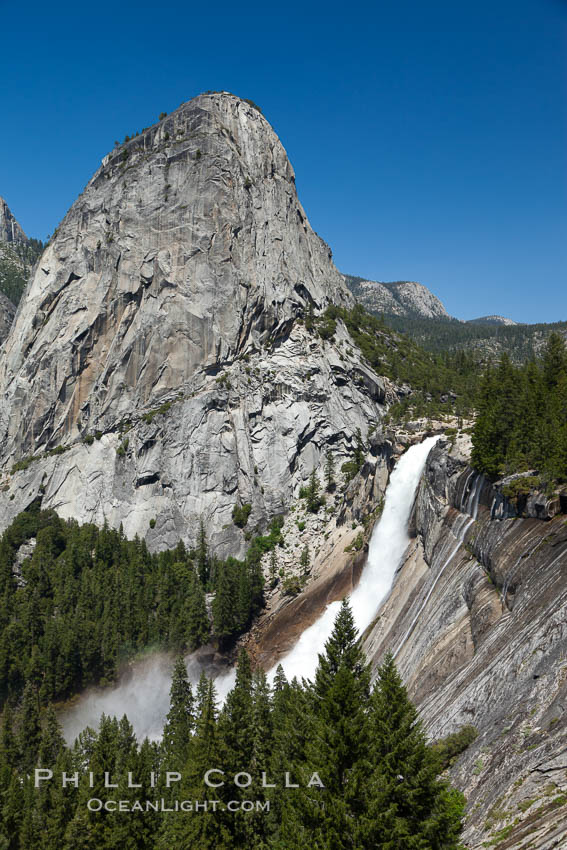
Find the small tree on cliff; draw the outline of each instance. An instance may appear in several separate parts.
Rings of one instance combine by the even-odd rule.
[[[308,511],[315,513],[318,511],[323,502],[320,496],[320,483],[315,469],[314,468],[309,478],[309,482],[306,489],[306,506]]]

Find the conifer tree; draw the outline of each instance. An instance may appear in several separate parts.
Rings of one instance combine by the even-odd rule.
[[[193,571],[191,571],[191,579],[188,598],[186,605],[186,615],[185,636],[188,648],[193,651],[206,642],[210,633],[210,626],[203,586]]]
[[[332,492],[334,489],[336,484],[335,479],[335,465],[333,457],[331,452],[327,450],[324,470],[326,487],[327,492]]]
[[[230,559],[218,567],[216,579],[216,592],[212,605],[214,632],[221,646],[226,648],[236,629],[235,614],[234,584],[232,580]]]
[[[269,575],[270,587],[273,588],[277,583],[277,557],[275,549],[273,547],[270,553],[269,570]]]
[[[308,511],[315,513],[318,511],[322,503],[320,496],[320,483],[315,469],[313,469],[310,476],[306,491],[306,507]]]
[[[29,682],[25,687],[22,700],[19,739],[19,749],[22,756],[21,763],[22,770],[27,773],[31,773],[36,765],[41,739],[41,727],[40,723],[37,692]]]
[[[186,763],[188,757],[192,732],[194,727],[194,703],[192,689],[187,674],[184,658],[180,655],[175,662],[170,693],[170,706],[163,732],[163,746],[165,763],[178,770]]]
[[[205,527],[203,518],[201,516],[199,526],[198,539],[196,553],[197,570],[201,583],[204,588],[208,587],[210,572],[210,568],[208,550]]]
[[[303,576],[307,573],[310,562],[310,555],[309,546],[306,544],[303,549],[300,558],[300,562],[301,572]]]
[[[368,786],[368,816],[357,829],[357,839],[361,845],[386,850],[418,850],[422,848],[457,850],[465,801],[458,792],[450,791],[447,784],[437,778],[438,760],[432,748],[428,745],[415,708],[408,698],[406,690],[397,671],[392,654],[388,654],[379,670],[376,684],[372,694],[369,714],[370,734],[370,752],[373,769]]]

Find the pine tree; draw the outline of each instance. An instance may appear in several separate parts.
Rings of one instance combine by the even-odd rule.
[[[178,769],[187,762],[194,723],[194,703],[192,689],[188,678],[184,659],[180,655],[175,663],[170,691],[170,706],[163,732],[163,743],[164,757],[166,764],[171,765],[171,769]]]
[[[422,848],[442,848],[448,850],[457,850],[465,802],[459,792],[451,791],[446,784],[437,778],[438,760],[434,751],[428,745],[415,708],[408,698],[406,690],[396,669],[393,656],[388,654],[378,672],[378,677],[371,699],[369,718],[370,730],[370,754],[373,768],[368,785],[368,816],[357,831],[357,838],[360,845],[389,850],[418,850]]]
[[[252,752],[253,730],[252,674],[249,656],[245,650],[241,649],[238,658],[235,686],[228,695],[219,718],[219,730],[222,735],[223,746],[225,750],[223,759],[229,771],[238,772],[245,769],[250,764]]]
[[[212,606],[214,632],[222,649],[228,645],[236,630],[235,613],[234,584],[232,580],[230,558],[225,563],[219,566],[216,577],[216,591]]]
[[[199,526],[198,539],[196,553],[197,570],[201,583],[204,588],[208,586],[210,574],[210,567],[205,527],[203,518],[201,516]]]
[[[322,503],[320,496],[320,486],[318,477],[315,469],[312,470],[306,490],[306,507],[308,511],[315,513],[318,511]]]
[[[210,630],[210,625],[206,605],[206,601],[203,586],[192,569],[191,572],[192,579],[190,583],[189,594],[186,606],[186,617],[185,636],[187,645],[190,650],[194,650],[208,641]]]
[[[548,392],[553,391],[558,384],[561,378],[567,371],[567,353],[564,339],[557,332],[552,332],[548,338],[546,347],[544,352],[542,365],[544,386]]]
[[[50,706],[47,711],[46,723],[41,738],[38,761],[40,766],[47,767],[52,769],[57,759],[65,747],[65,743],[57,717],[52,706]]]
[[[354,462],[356,466],[357,471],[361,469],[363,465],[366,453],[366,449],[363,441],[361,432],[360,428],[357,428],[355,434],[355,441],[356,439],[355,447]]]
[[[324,469],[326,488],[327,492],[332,492],[336,486],[335,477],[335,463],[332,454],[329,450],[326,454],[325,466]]]
[[[270,587],[273,588],[277,583],[277,557],[276,552],[274,547],[270,552],[269,571],[269,577]]]
[[[21,719],[19,737],[19,748],[22,758],[21,764],[23,772],[31,773],[36,765],[41,739],[41,730],[37,692],[29,682],[24,690],[20,715]]]
[[[334,624],[333,632],[325,644],[325,652],[319,655],[319,661],[315,679],[315,692],[319,701],[323,700],[341,665],[351,671],[362,687],[361,693],[368,692],[369,674],[365,658],[358,642],[357,632],[348,600],[344,598]]]
[[[306,544],[303,549],[300,558],[300,562],[301,572],[304,577],[308,571],[310,563],[310,555],[309,546]]]
[[[355,823],[360,829],[366,818],[364,786],[368,772],[367,753],[369,745],[367,715],[369,692],[370,672],[357,639],[357,634],[348,600],[343,600],[330,637],[325,645],[325,652],[319,656],[319,662],[311,695],[311,708],[304,714],[311,715],[309,733],[305,743],[305,767],[307,775],[317,773],[324,784],[324,789],[316,785],[301,790],[292,803],[286,798],[283,802],[284,821],[281,834],[285,846],[293,850],[302,846],[332,847],[340,850],[358,846],[355,841]]]

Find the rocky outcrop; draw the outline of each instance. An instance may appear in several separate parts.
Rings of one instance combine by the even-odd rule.
[[[414,700],[418,703],[427,733],[437,739],[472,723],[480,734],[451,770],[453,780],[467,795],[468,810],[465,845],[476,850],[484,846],[546,848],[559,847],[567,828],[567,776],[564,755],[567,738],[567,622],[565,616],[567,601],[567,526],[560,515],[547,522],[533,519],[495,519],[490,517],[496,495],[491,486],[467,467],[466,458],[442,443],[433,450],[414,510],[414,541],[392,591],[365,640],[366,651],[376,666],[387,648],[391,648]]]
[[[480,317],[475,319],[467,320],[467,323],[472,324],[484,324],[493,325],[514,326],[518,324],[518,323],[511,319],[498,315],[491,315]]]
[[[413,318],[450,318],[441,301],[426,287],[422,284],[408,281],[386,282],[370,281],[345,274],[345,281],[358,301],[369,310],[374,312]]]
[[[0,499],[3,526],[41,491],[45,507],[54,507],[62,516],[123,527],[127,535],[142,534],[153,549],[173,544],[180,538],[192,543],[201,515],[218,553],[243,551],[243,534],[230,520],[235,502],[252,504],[250,527],[263,528],[268,518],[281,511],[328,449],[339,463],[350,457],[358,427],[366,437],[369,423],[377,423],[393,390],[361,363],[359,354],[340,321],[333,339],[325,342],[301,323],[307,312],[317,315],[331,302],[348,305],[353,301],[333,263],[330,250],[311,228],[296,195],[294,172],[274,131],[256,108],[225,92],[197,97],[107,156],[58,229],[38,263],[5,346],[0,371],[0,441],[5,480]]]
[[[13,215],[4,199],[0,196],[0,243],[20,243],[24,244],[28,242],[27,236]]]

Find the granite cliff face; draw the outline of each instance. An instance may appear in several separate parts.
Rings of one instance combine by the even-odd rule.
[[[560,848],[567,831],[567,617],[567,528],[564,515],[556,514],[550,519],[522,518],[492,485],[468,467],[469,444],[467,437],[459,437],[454,448],[444,439],[431,452],[417,495],[410,524],[411,542],[390,594],[363,637],[364,648],[375,670],[386,651],[391,649],[431,739],[443,738],[469,724],[476,727],[479,736],[451,767],[452,782],[463,790],[469,803],[463,843],[471,850],[489,846],[504,850]],[[377,434],[362,470],[330,523],[320,528],[319,537],[325,540],[313,568],[313,579],[304,593],[289,602],[276,594],[246,643],[257,661],[269,668],[288,650],[306,626],[315,621],[328,603],[352,591],[365,564],[364,550],[348,554],[357,531],[351,531],[351,523],[372,515],[383,496],[395,454],[402,450],[394,434],[388,440]]]
[[[414,510],[414,540],[391,594],[365,640],[365,648],[376,665],[386,648],[392,648],[411,695],[419,706],[428,734],[437,739],[472,723],[480,734],[451,770],[453,780],[468,796],[468,818],[464,839],[468,848],[558,848],[567,832],[566,710],[567,706],[567,585],[567,530],[564,517],[556,516],[550,521],[516,518],[511,504],[503,512],[501,496],[483,478],[470,470],[464,455],[442,443],[432,451]],[[496,505],[507,519],[495,519]]]
[[[0,196],[0,243],[15,244],[19,243],[24,244],[28,242],[27,236],[13,215],[4,199]]]
[[[367,309],[374,312],[413,318],[450,318],[448,314],[440,300],[426,287],[422,284],[408,281],[388,282],[371,281],[348,275],[344,275],[345,281],[357,300]]]
[[[21,277],[23,283],[25,272],[25,263],[17,253],[17,249],[28,244],[28,240],[24,232],[8,207],[4,199],[0,197],[0,345],[7,336],[15,314],[15,307],[10,297],[5,293],[11,293],[13,280]]]
[[[390,388],[363,365],[341,323],[332,343],[308,333],[300,318],[308,312],[319,314],[329,302],[348,304],[353,300],[331,260],[331,252],[311,228],[296,195],[294,173],[279,139],[256,107],[226,93],[199,96],[107,156],[58,229],[38,263],[5,346],[0,367],[0,441],[6,489],[0,492],[0,513],[4,526],[42,490],[45,506],[82,521],[122,523],[127,534],[142,533],[154,549],[194,538],[200,515],[205,519],[213,545],[234,552],[243,546],[243,534],[231,524],[231,509],[237,501],[253,505],[251,522],[259,526],[282,509],[325,450],[331,449],[338,460],[349,457],[356,430],[379,418]]]

